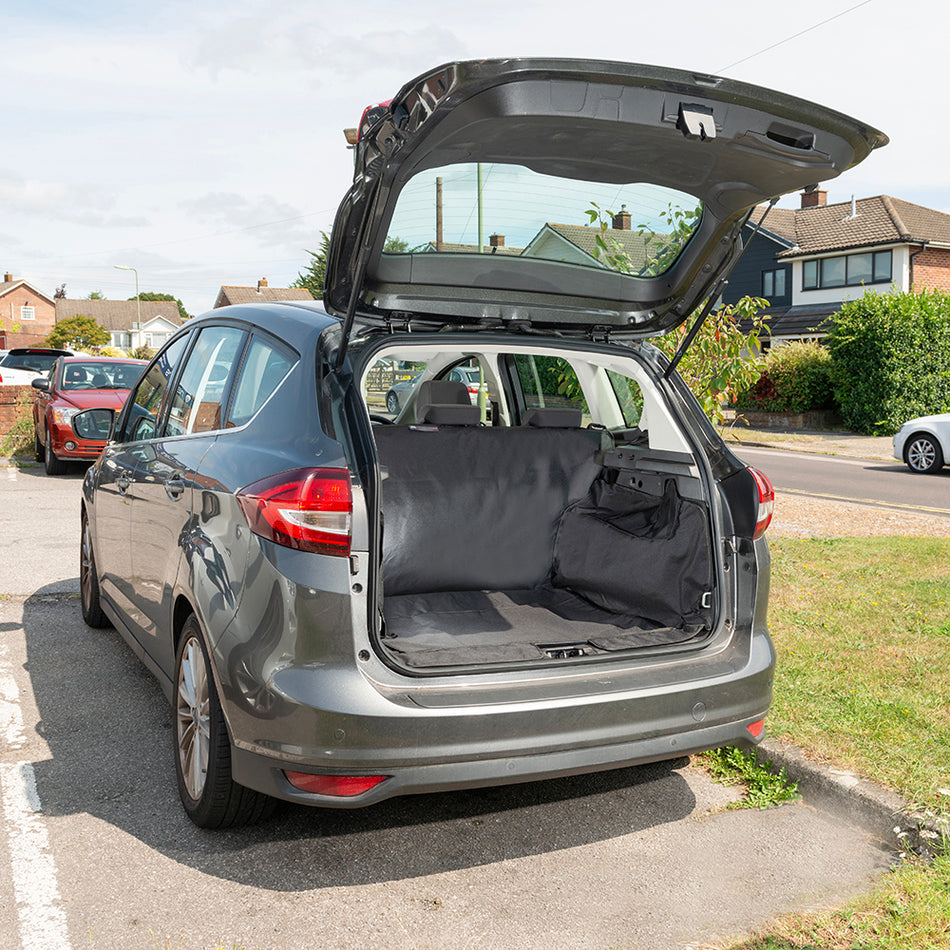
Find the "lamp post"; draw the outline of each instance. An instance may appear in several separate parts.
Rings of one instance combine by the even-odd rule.
[[[135,328],[141,334],[141,304],[139,290],[139,281],[137,269],[128,265],[114,265],[115,269],[129,270],[134,272],[135,277],[137,312],[137,324]],[[141,345],[141,340],[139,340],[139,345]]]

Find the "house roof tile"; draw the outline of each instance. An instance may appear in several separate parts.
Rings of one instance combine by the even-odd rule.
[[[310,301],[314,299],[310,291],[305,288],[258,287],[246,286],[222,285],[215,302],[215,308],[229,305],[293,300],[304,301]]]
[[[77,300],[62,298],[56,300],[56,322],[79,315],[91,317],[108,331],[131,331],[133,323],[139,320],[137,304],[136,300],[95,300],[83,299]],[[176,301],[149,301],[141,300],[141,322],[143,326],[157,317],[161,317],[177,328],[182,322]]]
[[[826,252],[894,243],[920,243],[927,242],[950,243],[950,215],[886,195],[856,199],[852,216],[852,202],[847,202],[796,209],[773,208],[765,219],[764,230],[769,230],[794,245],[776,255],[781,258],[801,257]],[[753,210],[749,221],[754,224],[761,219],[766,206],[760,206]]]

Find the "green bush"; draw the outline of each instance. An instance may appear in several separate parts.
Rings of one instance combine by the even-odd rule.
[[[892,434],[908,418],[950,411],[950,294],[927,290],[919,293],[866,294],[859,299],[845,303],[832,318],[832,327],[826,343],[832,358],[832,380],[845,425],[855,431],[878,435]]]
[[[771,412],[800,412],[833,409],[835,404],[831,378],[831,357],[828,351],[814,342],[796,342],[774,348],[766,358],[761,376],[751,388],[739,397],[736,404],[738,409]]]

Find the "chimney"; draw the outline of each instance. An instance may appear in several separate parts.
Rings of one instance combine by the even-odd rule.
[[[631,214],[626,210],[626,206],[622,205],[621,210],[613,218],[612,225],[613,229],[620,230],[631,230]]]
[[[266,278],[262,278],[258,281],[257,288],[257,292],[260,293],[262,289],[267,287],[268,283]]]
[[[13,277],[12,273],[6,272],[4,274],[4,282],[6,283],[13,282]]]
[[[505,247],[505,235],[494,233],[489,238],[490,246],[494,248]]]
[[[819,189],[810,192],[804,191],[801,194],[801,208],[821,207],[826,205],[827,191]]]

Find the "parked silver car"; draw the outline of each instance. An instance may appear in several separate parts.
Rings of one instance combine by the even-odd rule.
[[[175,706],[175,760],[182,803],[196,824],[217,828],[257,819],[279,798],[327,807],[361,807],[396,795],[524,781],[672,758],[720,745],[758,743],[770,702],[774,654],[766,627],[772,487],[725,446],[670,362],[649,339],[680,326],[706,299],[715,300],[740,251],[743,225],[758,202],[840,174],[887,141],[883,134],[841,114],[771,91],[711,76],[623,63],[549,59],[450,63],[415,79],[375,114],[357,143],[355,180],[335,219],[324,302],[229,306],[188,322],[155,358],[121,412],[89,410],[72,418],[75,431],[109,432],[109,442],[82,486],[82,614],[93,627],[112,621],[157,677]],[[422,369],[398,424],[367,410],[366,383],[376,367],[396,362]],[[450,372],[476,366],[487,390],[481,408]],[[510,254],[472,229],[477,204]]]

